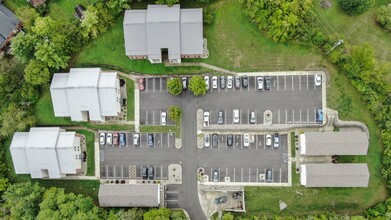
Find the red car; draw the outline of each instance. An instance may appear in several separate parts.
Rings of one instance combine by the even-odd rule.
[[[139,78],[139,90],[142,91],[145,89],[145,79],[143,78]]]
[[[118,146],[119,142],[118,140],[119,138],[119,134],[118,133],[114,133],[113,136],[113,142],[114,146]]]

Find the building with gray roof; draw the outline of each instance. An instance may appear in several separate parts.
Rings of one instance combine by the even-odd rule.
[[[99,205],[102,207],[158,207],[160,204],[160,184],[101,184],[99,190],[98,199],[99,197]]]
[[[79,156],[80,154],[80,136],[73,132],[68,132],[58,127],[42,127],[38,128],[31,128],[29,132],[15,132],[10,147],[11,154],[16,174],[30,174],[32,178],[61,178],[68,174],[75,174],[81,170],[81,160]]]
[[[301,172],[300,176],[301,184],[307,187],[368,187],[369,179],[370,176],[367,164],[331,164],[305,164],[301,165]]]
[[[7,47],[9,44],[12,38],[18,33],[22,26],[21,23],[12,11],[11,11],[2,4],[0,2],[0,53],[6,51]]]
[[[98,68],[72,68],[69,73],[58,73],[54,74],[50,89],[55,117],[71,117],[71,121],[86,121],[89,119],[92,121],[104,121],[106,117],[117,116],[121,112],[120,99],[120,93],[119,80],[116,72],[103,72]]]
[[[170,7],[163,5],[148,5],[147,10],[126,10],[123,24],[124,32],[126,55],[132,59],[148,59],[152,63],[161,63],[163,59],[162,54],[167,53],[169,62],[174,63],[180,63],[182,58],[195,58],[200,57],[204,54],[203,35],[203,21],[202,8],[194,9],[180,9],[180,5],[174,5]]]
[[[366,155],[368,150],[369,141],[367,136],[365,132],[355,131],[351,132],[305,132],[304,134],[300,134],[300,154],[308,156],[329,155]]]

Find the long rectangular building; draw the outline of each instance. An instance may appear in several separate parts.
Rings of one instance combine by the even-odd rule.
[[[370,176],[367,164],[302,164],[301,167],[301,176],[300,174],[301,185],[308,187],[368,187],[369,179]]]
[[[102,207],[158,207],[160,203],[160,184],[101,184],[99,190],[98,199],[99,197],[99,205]]]
[[[300,135],[300,151],[301,155],[313,156],[324,155],[366,155],[368,150],[369,141],[367,136],[365,132],[306,132]]]

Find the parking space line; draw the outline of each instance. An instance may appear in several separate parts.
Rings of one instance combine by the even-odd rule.
[[[316,110],[314,110],[314,123],[316,123]]]
[[[250,120],[249,113],[250,115],[250,110],[248,108],[248,114],[247,115],[248,117],[247,124],[250,124]]]
[[[105,165],[106,171],[106,176],[107,180],[109,178],[108,175],[109,177],[108,170],[108,165]]]
[[[146,117],[145,124],[148,125],[148,110],[145,110]]]
[[[285,92],[286,90],[286,76],[284,76],[284,80]]]
[[[236,182],[236,177],[235,166],[234,168],[234,181],[232,182]]]
[[[244,87],[240,86],[240,90],[242,93],[242,88]]]
[[[292,92],[294,89],[294,76],[292,74]]]
[[[280,167],[280,176],[279,174],[280,178],[280,184],[282,180],[282,174],[281,176],[282,171]]]
[[[308,75],[306,75],[307,79],[306,82],[307,80],[307,90],[309,90],[308,77]]]
[[[226,177],[228,176],[228,168],[226,168],[225,178]]]
[[[251,182],[251,168],[249,168],[249,182]]]
[[[241,168],[241,182],[243,182],[243,168]]]
[[[273,173],[274,175],[274,168],[272,168],[272,183],[273,181],[274,177]]]
[[[162,148],[163,146],[163,142],[162,144],[163,140],[162,142],[163,134],[164,133],[160,133],[160,137],[161,135],[160,140],[160,144]]]
[[[277,90],[279,90],[279,76],[275,77],[277,78]]]
[[[299,74],[299,90],[301,90],[301,76]]]
[[[145,86],[146,84],[145,88],[145,92],[148,93],[149,89],[148,88],[148,78],[145,78],[145,84],[146,82]]]
[[[210,173],[209,178],[210,176],[209,181],[213,180],[212,179],[212,175],[213,171],[211,170],[214,168],[211,167],[210,169]]]
[[[115,164],[113,167],[113,177],[115,180],[116,177],[116,173]]]
[[[295,109],[292,109],[292,124],[296,123],[295,122]]]
[[[220,166],[218,169],[219,176],[218,174],[219,178],[218,181],[219,183],[221,178],[219,177],[221,177]]]
[[[256,168],[256,182],[259,182],[259,177],[258,168]]]
[[[311,123],[310,122],[310,111],[307,107],[307,124]]]
[[[278,124],[280,124],[280,109],[278,109]]]
[[[255,78],[254,81],[254,90],[257,91],[257,77],[253,77]]]

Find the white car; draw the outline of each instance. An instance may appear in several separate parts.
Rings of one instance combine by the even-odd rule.
[[[204,76],[204,78],[206,85],[206,89],[209,90],[209,76]]]
[[[167,125],[167,116],[166,118],[167,114],[166,112],[161,112],[161,125]]]
[[[212,87],[213,89],[217,89],[218,87],[218,80],[217,76],[213,76],[212,79]]]
[[[140,144],[140,134],[138,133],[134,133],[133,138],[133,142],[134,146],[139,146]]]
[[[210,147],[210,134],[206,133],[205,135],[204,133],[204,146],[206,147]]]
[[[243,146],[245,147],[249,147],[250,139],[250,137],[248,133],[247,133],[243,135]]]
[[[316,86],[320,86],[322,82],[322,75],[320,74],[316,74],[315,77],[315,84]]]
[[[262,91],[263,89],[264,83],[263,82],[263,78],[264,77],[261,76],[257,77],[257,89],[258,91]]]
[[[210,113],[208,112],[204,112],[204,127],[209,127],[210,119]]]
[[[100,145],[105,145],[106,141],[106,134],[104,133],[100,133]]]
[[[228,89],[232,89],[233,81],[233,77],[232,76],[228,76],[227,79],[227,87]]]
[[[110,147],[113,143],[113,134],[112,133],[108,133],[106,137],[106,141],[107,145],[110,145]]]
[[[267,136],[266,134],[266,145],[267,147],[271,147],[272,145],[272,137],[269,133]]]
[[[233,121],[236,125],[237,124],[240,122],[239,110],[238,109],[234,109],[233,112]]]

